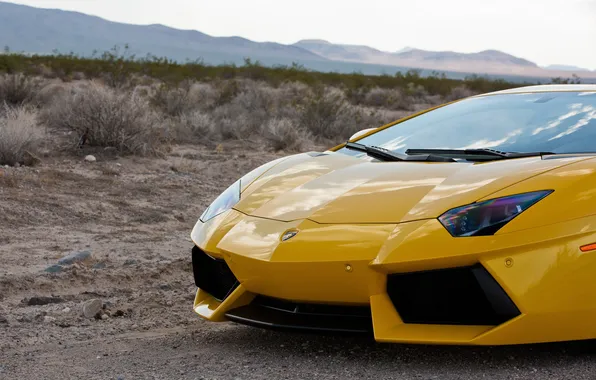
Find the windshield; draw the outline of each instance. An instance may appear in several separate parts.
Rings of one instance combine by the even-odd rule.
[[[552,92],[544,93],[506,94],[467,99],[415,117],[359,140],[358,143],[370,146],[378,146],[399,153],[404,153],[408,149],[426,148],[439,149],[470,149],[487,148],[510,152],[544,152],[563,153],[596,152],[596,92]],[[351,155],[359,155],[363,153],[342,148],[340,152]]]

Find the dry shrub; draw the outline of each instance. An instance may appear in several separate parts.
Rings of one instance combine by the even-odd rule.
[[[386,110],[379,110],[377,113],[380,124],[377,126],[381,126],[401,119],[412,114],[408,111]]]
[[[254,112],[265,111],[271,110],[274,107],[275,103],[276,90],[272,88],[263,82],[245,81],[240,92],[237,95],[231,102],[239,105],[248,111]]]
[[[394,110],[409,110],[411,106],[410,100],[406,97],[400,89],[385,89],[376,87],[368,91],[364,97],[361,104],[363,105]]]
[[[153,87],[150,91],[146,91],[148,94],[152,105],[158,108],[167,115],[172,116],[177,116],[198,110],[208,110],[214,108],[220,94],[211,84],[206,83],[194,82],[187,80],[175,87],[165,84],[161,84]]]
[[[42,107],[48,106],[59,99],[67,96],[69,91],[67,86],[63,83],[59,81],[51,82],[43,86],[39,90],[35,95],[34,100],[36,104]]]
[[[242,115],[237,114],[233,114],[233,116],[226,116],[224,111],[222,115],[218,115],[214,125],[214,130],[213,137],[216,142],[220,142],[230,140],[246,140],[252,133],[251,129],[248,124],[243,122],[251,116],[247,113],[243,111]],[[223,111],[221,106],[219,111]]]
[[[36,114],[30,110],[22,107],[12,108],[5,106],[0,113],[0,165],[33,164],[37,150],[43,140],[44,136],[41,130],[37,127],[36,120]]]
[[[278,88],[279,92],[277,96],[278,101],[283,104],[290,105],[295,105],[304,103],[305,100],[312,96],[312,91],[311,87],[303,83],[297,82],[285,82]]]
[[[312,137],[309,132],[299,126],[295,120],[284,118],[276,118],[268,121],[263,128],[262,135],[271,147],[277,151],[282,150],[290,152],[302,151],[312,139]]]
[[[344,98],[342,93],[331,89],[317,88],[313,95],[301,109],[300,124],[312,133],[316,138],[333,139],[336,137],[337,131],[333,124],[347,111],[348,105]]]
[[[183,143],[193,142],[206,143],[212,140],[214,136],[214,129],[215,125],[211,116],[207,113],[202,111],[197,110],[192,112],[183,114],[176,118],[172,119],[173,128],[175,136],[174,138],[176,142]]]
[[[375,128],[385,124],[389,121],[385,116],[385,113],[378,111],[380,110],[356,106],[348,105],[331,126],[330,125],[329,132],[333,133],[329,140],[334,143],[337,143],[345,141],[355,133],[361,130],[371,128]]]
[[[446,98],[445,100],[448,101],[452,101],[461,99],[476,95],[476,93],[471,90],[464,85],[453,88],[450,93]]]
[[[198,108],[203,110],[210,109],[214,107],[219,95],[218,91],[209,83],[194,82],[191,86],[190,91],[191,95],[196,101]]]
[[[230,102],[233,99],[240,93],[242,89],[242,85],[240,81],[236,80],[226,80],[224,81],[217,81],[213,83],[214,86],[217,93],[215,101],[213,106],[220,106]]]
[[[356,132],[362,129],[380,126],[381,120],[375,109],[373,109],[350,105],[346,100],[343,93],[337,89],[328,88],[326,89],[315,89],[314,95],[301,110],[300,120],[300,124],[304,127],[318,140],[326,143],[327,141],[336,142],[345,141]]]
[[[126,91],[119,91],[91,82],[88,87],[77,88],[70,95],[55,102],[43,113],[42,118],[50,128],[63,129],[75,132],[78,144],[87,144],[91,146],[110,147],[115,148],[119,153],[145,155],[158,153],[160,145],[163,140],[161,125],[161,119],[151,108],[147,101],[140,96]]]
[[[211,113],[214,123],[213,136],[216,141],[237,140],[244,140],[252,136],[258,135],[261,131],[264,124],[272,117],[276,115],[276,101],[275,92],[271,87],[259,82],[251,81],[235,82],[239,89],[235,96],[226,103],[215,108]]]
[[[174,116],[178,116],[184,113],[189,112],[197,108],[197,101],[194,97],[191,91],[191,83],[187,81],[182,83],[177,87],[172,87],[166,84],[160,84],[155,90],[150,99],[152,105],[158,108],[167,115]]]
[[[29,77],[23,74],[20,73],[16,74],[5,74],[0,77],[0,104],[7,104],[10,106],[20,106],[32,102],[34,99],[41,86],[41,80],[37,78]]]

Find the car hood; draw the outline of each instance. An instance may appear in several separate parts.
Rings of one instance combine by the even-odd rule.
[[[494,161],[482,163],[382,162],[335,153],[317,155],[303,154],[292,156],[278,163],[249,184],[245,184],[240,201],[235,207],[238,211],[253,216],[284,221],[307,219],[324,224],[351,223],[397,223],[425,219],[435,218],[451,208],[475,202],[509,186],[548,171],[586,159],[586,156],[553,156],[547,160],[537,157]]]

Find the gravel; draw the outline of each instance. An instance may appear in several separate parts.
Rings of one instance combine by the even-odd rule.
[[[8,352],[0,362],[4,365],[6,378],[34,378],[53,379],[74,378],[97,379],[282,379],[538,379],[594,379],[596,368],[596,344],[592,341],[568,343],[502,347],[419,346],[396,344],[378,344],[368,337],[328,336],[275,332],[227,323],[221,324],[205,323],[198,320],[193,328],[173,328],[164,331],[126,334],[109,339],[96,338],[89,341],[66,345],[55,343]]]

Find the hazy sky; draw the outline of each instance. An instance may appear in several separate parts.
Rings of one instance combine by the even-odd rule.
[[[383,50],[394,51],[407,46],[430,50],[451,50],[463,52],[473,52],[488,49],[498,49],[535,62],[541,65],[560,63],[596,69],[596,0],[366,0],[362,1],[310,0],[285,1],[280,0],[38,0],[12,1],[40,7],[74,10],[99,16],[114,21],[141,24],[159,23],[182,29],[195,29],[214,36],[226,36],[237,35],[258,41],[272,41],[284,43],[293,43],[301,39],[314,38],[324,39],[337,43],[364,44]]]

